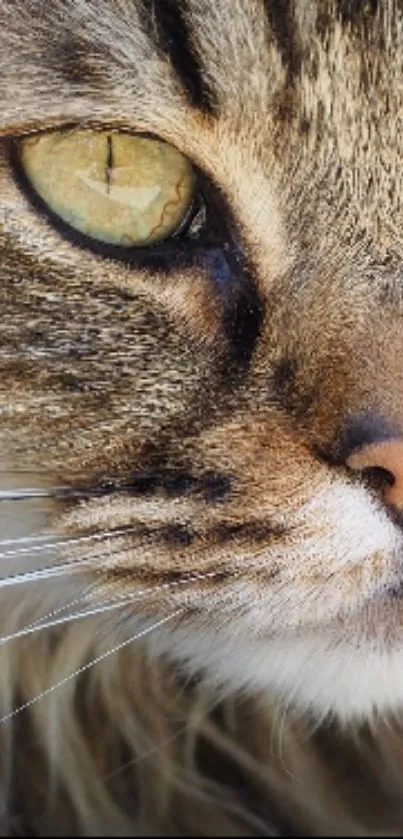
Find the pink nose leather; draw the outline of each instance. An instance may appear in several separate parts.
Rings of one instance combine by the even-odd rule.
[[[354,470],[363,470],[372,467],[376,467],[384,469],[388,471],[394,479],[394,483],[390,486],[384,488],[383,493],[383,500],[387,504],[403,510],[403,439],[397,438],[368,444],[352,454],[347,460],[347,465]]]

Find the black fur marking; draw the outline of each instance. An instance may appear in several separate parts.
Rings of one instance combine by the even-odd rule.
[[[261,328],[263,313],[261,302],[253,279],[244,262],[240,251],[236,245],[229,244],[223,248],[211,249],[203,261],[205,269],[214,282],[214,286],[222,301],[223,311],[223,329],[228,345],[228,363],[244,370],[249,365]]]
[[[192,44],[191,34],[186,16],[186,4],[176,0],[149,0],[143,0],[141,11],[142,20],[150,37],[156,41],[157,45],[168,57],[187,94],[190,104],[205,113],[213,114],[217,109],[216,101],[212,91],[203,75],[203,70],[198,56]]]
[[[217,474],[213,472],[208,472],[204,478],[204,485],[202,490],[204,498],[207,502],[212,503],[225,500],[229,494],[231,487],[232,481],[230,477],[225,475]]]
[[[169,497],[177,497],[190,494],[201,495],[206,503],[213,503],[224,500],[231,490],[232,480],[230,476],[208,471],[199,477],[183,470],[164,469],[144,474],[137,474],[128,482],[122,486],[122,490],[128,491],[136,495],[150,495],[162,492]]]
[[[228,343],[228,362],[244,372],[249,366],[257,340],[260,334],[263,317],[263,306],[257,291],[253,275],[253,269],[248,263],[238,234],[236,221],[227,202],[225,195],[202,174],[201,185],[206,204],[210,212],[210,226],[220,246],[206,249],[202,260],[204,268],[213,281],[216,293],[220,296],[223,308],[223,330]]]
[[[301,52],[298,40],[296,27],[293,18],[293,4],[292,0],[265,0],[264,6],[270,29],[273,35],[287,73],[287,86],[292,86],[300,73],[301,65]]]
[[[248,540],[248,543],[263,543],[265,544],[272,543],[275,538],[283,538],[287,530],[280,525],[273,525],[263,522],[246,522],[242,523],[222,522],[214,528],[212,532],[212,536],[217,542],[221,543],[232,542],[242,538]]]
[[[157,585],[160,595],[163,596],[162,588],[174,588],[178,585],[195,583],[199,588],[201,583],[204,585],[214,586],[218,582],[232,577],[231,573],[221,569],[201,574],[199,570],[189,571],[183,572],[179,570],[164,571],[163,569],[158,569],[154,572],[147,569],[136,568],[135,570],[123,568],[118,565],[116,567],[107,570],[106,575],[107,580],[114,581],[124,581],[128,583],[133,582],[137,583],[141,581],[142,585],[152,586]]]
[[[283,357],[275,369],[273,380],[276,391],[281,395],[288,392],[294,386],[298,368],[298,364],[296,359]]]
[[[77,34],[69,33],[69,37],[56,43],[55,47],[47,50],[43,57],[44,64],[52,69],[54,75],[73,87],[78,91],[81,87],[86,90],[90,87],[94,89],[103,89],[107,83],[107,76],[104,68],[106,64],[111,62],[111,56],[105,50],[105,46],[100,46],[97,54],[93,42],[89,43]]]
[[[336,0],[335,5],[335,9],[336,15],[340,20],[343,26],[351,26],[352,28],[365,27],[372,22],[377,14],[380,7],[380,0]]]
[[[304,423],[313,413],[320,397],[317,385],[313,382],[308,383],[303,376],[299,377],[299,363],[296,358],[284,356],[275,367],[271,375],[269,385],[269,401],[271,402],[273,397],[278,399],[283,407],[300,423]]]
[[[186,547],[191,545],[194,541],[197,535],[195,532],[185,525],[175,523],[177,524],[172,524],[163,529],[160,535],[164,541],[173,547]]]
[[[262,317],[262,311],[259,298],[253,286],[248,286],[229,309],[226,314],[224,322],[225,331],[231,347],[231,358],[235,361],[237,365],[243,368],[249,365],[260,332]]]
[[[215,541],[220,543],[224,543],[229,541],[233,541],[238,536],[242,536],[245,526],[243,523],[230,523],[222,522],[213,529],[212,535]]]
[[[369,31],[374,28],[373,26],[381,6],[380,0],[335,0],[334,5],[327,4],[323,4],[323,8],[318,13],[316,21],[316,28],[319,35],[324,39],[334,28],[335,20],[338,20],[345,29],[348,29],[367,41]]]
[[[174,498],[192,494],[207,503],[212,504],[225,500],[231,491],[233,480],[231,476],[209,470],[197,477],[186,470],[165,468],[135,473],[129,480],[118,481],[112,478],[100,479],[92,484],[84,485],[75,485],[52,489],[44,494],[67,500],[65,501],[95,497],[102,497],[123,493],[138,496],[151,496],[162,494],[169,498]]]

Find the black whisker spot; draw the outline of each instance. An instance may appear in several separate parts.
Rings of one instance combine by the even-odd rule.
[[[262,522],[240,522],[236,523],[230,522],[222,522],[212,530],[212,536],[217,542],[224,543],[230,541],[235,541],[237,538],[247,540],[248,544],[257,543],[271,544],[276,539],[281,539],[287,532],[285,528],[281,525]]]
[[[166,470],[160,474],[160,485],[167,495],[171,497],[181,495],[187,494],[191,491],[197,488],[197,478],[188,472],[179,470]]]
[[[232,481],[231,477],[224,475],[222,475],[213,472],[206,474],[202,480],[202,490],[204,498],[208,502],[215,502],[224,500],[228,495],[231,489]]]
[[[237,537],[238,535],[242,534],[244,527],[244,523],[230,523],[222,522],[213,529],[212,535],[215,541],[220,543],[230,541]]]
[[[120,489],[135,494],[153,494],[162,493],[168,497],[178,497],[191,494],[202,496],[206,502],[212,502],[223,500],[228,494],[231,488],[232,480],[230,476],[208,471],[199,476],[185,470],[180,469],[176,470],[168,468],[145,474],[136,474],[127,482],[121,485]],[[119,491],[119,485],[115,488]]]
[[[213,503],[224,500],[228,496],[234,479],[230,476],[209,470],[200,475],[195,475],[185,470],[167,468],[154,471],[134,473],[130,478],[122,480],[111,478],[106,479],[101,477],[91,485],[78,484],[69,486],[40,489],[14,490],[0,491],[0,500],[22,500],[34,497],[48,497],[68,501],[83,500],[111,495],[126,494],[135,496],[160,496],[170,498],[175,498],[189,495],[200,498],[207,503]]]
[[[160,536],[165,542],[174,547],[186,547],[192,544],[196,538],[197,534],[192,529],[185,525],[177,523],[166,526],[160,532]]]
[[[159,484],[158,476],[155,474],[136,474],[126,483],[124,485],[125,490],[136,495],[146,495],[153,494],[157,491]]]

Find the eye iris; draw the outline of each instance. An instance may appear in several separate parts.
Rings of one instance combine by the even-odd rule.
[[[50,208],[68,224],[91,238],[122,247],[146,246],[166,238],[177,230],[189,209],[194,194],[195,176],[191,165],[185,157],[171,145],[161,141],[123,133],[88,130],[53,132],[25,139],[21,144],[21,162],[27,176],[37,193]]]

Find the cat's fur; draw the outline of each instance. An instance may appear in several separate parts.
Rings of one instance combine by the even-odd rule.
[[[403,185],[402,111],[403,15],[398,1],[352,3],[348,0],[176,0],[0,0],[0,283],[0,457],[2,489],[73,487],[78,499],[2,502],[2,539],[29,536],[44,526],[75,540],[52,551],[3,551],[4,574],[75,561],[68,576],[1,589],[1,636],[7,636],[76,599],[78,608],[96,608],[117,595],[134,602],[113,611],[2,644],[0,655],[1,767],[3,833],[132,835],[138,833],[225,835],[274,833],[286,829],[314,834],[402,834],[402,739],[398,717],[403,700],[402,579],[403,535],[371,485],[346,470],[345,457],[354,435],[401,428],[403,417],[402,331]],[[62,234],[33,205],[15,168],[12,137],[75,124],[149,132],[180,149],[202,171],[215,243],[182,252],[161,248],[156,256],[119,261],[81,247]],[[61,686],[13,717],[13,711],[61,682]]]

